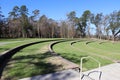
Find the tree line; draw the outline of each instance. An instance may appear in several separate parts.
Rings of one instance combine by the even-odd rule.
[[[67,18],[66,20],[58,21],[54,20],[51,18],[49,18],[45,15],[40,16],[40,10],[36,9],[33,11],[31,16],[29,16],[29,12],[27,7],[25,6],[27,5],[25,5],[19,6],[14,6],[12,10],[8,13],[9,15],[6,19],[2,13],[2,9],[0,7],[0,38],[21,38],[19,37],[28,38],[37,38],[35,37],[44,38],[82,38],[87,37],[91,38],[92,37],[96,37],[100,39],[112,39],[114,40],[120,38],[120,10],[118,11],[114,11],[111,13],[107,15],[102,15],[104,14],[100,13],[95,14],[93,13],[89,10],[84,11],[82,15],[79,17],[76,16],[76,12],[74,11],[69,12],[66,16],[67,16]],[[93,32],[92,33],[93,26],[92,28],[93,24],[95,27],[94,31],[95,33],[96,34],[92,34]]]

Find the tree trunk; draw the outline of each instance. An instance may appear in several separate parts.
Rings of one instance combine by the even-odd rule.
[[[88,23],[88,38],[91,38],[90,31],[90,23]]]

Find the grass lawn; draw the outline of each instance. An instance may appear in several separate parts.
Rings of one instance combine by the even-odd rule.
[[[101,44],[100,45],[98,41],[95,42],[91,43],[86,46],[87,51],[95,53],[101,55],[106,56],[114,60],[120,60],[120,56],[119,58],[120,54],[120,43],[112,43],[108,41],[109,42],[105,42]],[[79,43],[78,44],[79,46]],[[77,44],[76,45],[77,47]]]
[[[16,38],[10,39],[12,38],[8,39],[0,39],[0,42],[11,42],[16,41],[20,41],[33,40],[45,40],[49,38]]]
[[[31,39],[33,38],[19,38],[17,39],[0,39],[0,45],[1,43],[0,48],[0,53],[5,52],[3,51],[9,50],[18,46],[29,43],[39,41],[45,40],[49,40],[50,39],[46,39],[42,38],[44,39],[35,38]]]
[[[1,78],[8,80],[17,80],[21,78],[34,76],[35,75],[45,74],[48,73],[55,72],[58,67],[58,66],[52,64],[47,61],[47,58],[51,57],[50,53],[48,51],[48,45],[52,42],[50,41],[46,42],[45,42],[33,45],[25,48],[15,54],[7,65],[3,73],[3,77]]]
[[[120,60],[120,43],[114,43],[114,44],[110,42],[107,42],[100,44],[99,45],[100,41],[95,41],[85,40],[81,40],[77,42],[72,45],[72,46],[70,45],[71,41],[58,43],[59,44],[54,45],[53,48],[54,51],[62,56],[67,59],[78,64],[80,64],[80,58],[84,56],[91,56],[100,61],[102,66],[112,63],[112,60]],[[92,69],[96,67],[97,67],[96,64],[96,63],[89,59],[86,59],[83,64],[84,71]],[[109,60],[103,57],[106,57],[112,59],[110,60]],[[89,43],[86,46],[86,44],[88,41]]]
[[[48,49],[48,45],[53,41],[47,41],[49,42],[44,42],[27,47],[21,50],[15,54],[7,65],[5,69],[4,70],[2,78],[5,80],[17,80],[21,78],[30,77],[35,75],[39,75],[54,72],[60,70],[60,66],[53,64],[52,64],[50,59],[52,59],[54,60],[50,54]],[[77,42],[75,43],[71,46],[71,42],[73,42],[69,40],[65,42],[61,42],[53,46],[54,51],[59,54],[63,57],[77,64],[80,64],[80,58],[86,56],[91,56],[95,58],[100,61],[102,66],[105,65],[112,63],[113,63],[112,61],[104,58],[100,56],[96,56],[99,55],[100,55],[108,57],[111,59],[120,60],[119,56],[120,56],[120,45],[119,41],[118,43],[104,42],[100,44],[99,45],[100,41],[94,41],[94,42],[90,40],[83,39],[78,41],[74,40],[72,40]],[[9,43],[1,45],[0,46],[0,53],[4,52],[5,51],[24,44],[32,42],[47,40],[54,40],[58,41],[55,39],[41,39],[35,38],[37,39],[32,38],[34,39],[20,39],[12,40],[14,39],[6,40],[4,39],[0,41],[0,43],[9,42]],[[84,71],[92,69],[97,67],[97,65],[94,61],[90,59],[87,59],[83,61],[83,69]],[[87,41],[89,43],[86,45]],[[55,60],[56,62],[58,61],[56,60]],[[94,55],[95,53],[96,55]]]

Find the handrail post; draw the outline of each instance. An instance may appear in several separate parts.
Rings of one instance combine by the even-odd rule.
[[[92,59],[96,62],[98,63],[98,68],[100,72],[101,63],[97,60],[94,58],[90,56],[86,56],[88,57],[82,57],[80,60],[80,80],[82,80],[82,69],[83,59],[91,58]]]
[[[89,57],[82,57],[80,61],[80,80],[83,80],[81,79],[82,77],[82,67],[83,59],[84,59]]]

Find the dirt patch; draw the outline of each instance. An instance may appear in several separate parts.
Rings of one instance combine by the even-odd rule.
[[[48,57],[47,61],[50,62],[50,63],[61,67],[59,67],[60,69],[61,70],[70,69],[74,68],[79,67],[78,65],[67,60],[59,56],[53,56],[49,58]]]
[[[44,46],[38,50],[37,51],[36,53],[44,53],[49,52],[49,50],[48,45],[46,45]]]
[[[51,57],[46,58],[46,62],[47,62],[54,65],[58,66],[56,69],[57,71],[62,70],[74,68],[79,67],[78,65],[69,61],[65,59],[60,56],[55,55],[57,56],[51,55]],[[45,45],[44,47],[37,51],[43,53],[49,52],[51,54],[49,50],[49,46],[48,48],[49,45]]]

